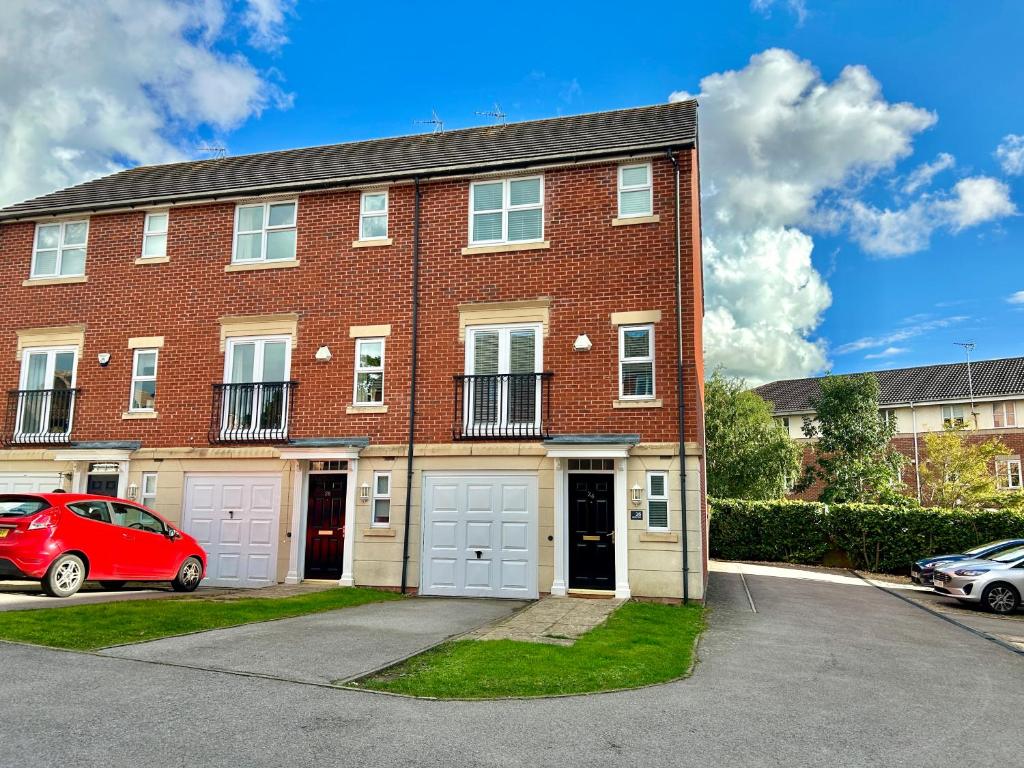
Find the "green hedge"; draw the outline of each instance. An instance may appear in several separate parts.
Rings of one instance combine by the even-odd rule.
[[[904,572],[914,560],[930,555],[959,552],[990,540],[1024,536],[1024,513],[1005,510],[973,512],[926,508],[910,508],[861,504],[825,504],[814,502],[782,500],[777,501],[711,500],[710,505],[710,556],[722,559],[785,562],[803,564],[820,564],[826,554],[837,550],[846,554],[856,568],[880,572]]]

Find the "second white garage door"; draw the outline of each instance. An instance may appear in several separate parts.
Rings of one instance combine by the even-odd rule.
[[[2,472],[0,476],[0,493],[48,493],[62,486],[62,476],[58,473],[15,473]]]
[[[208,554],[207,577],[203,582],[203,586],[244,587],[263,587],[276,583],[277,548],[280,502],[280,476],[190,475],[186,476],[183,529],[195,538]]]
[[[424,481],[423,507],[424,529],[420,593],[432,595],[493,597],[531,599],[538,595],[537,550],[537,479],[535,475],[426,475]]]

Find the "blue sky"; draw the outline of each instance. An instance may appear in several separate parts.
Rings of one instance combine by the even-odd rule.
[[[977,357],[1024,355],[1020,326],[1024,304],[1008,300],[1024,287],[1021,246],[1024,241],[1024,178],[1006,137],[1024,134],[1024,61],[1020,49],[1024,7],[1020,2],[839,2],[780,0],[622,4],[522,2],[511,8],[465,3],[342,4],[325,0],[153,1],[167,16],[141,30],[122,1],[99,2],[74,23],[92,60],[74,71],[39,45],[32,26],[47,23],[40,9],[76,6],[54,0],[14,1],[13,24],[0,33],[0,154],[29,158],[0,174],[0,202],[27,196],[125,165],[194,156],[201,141],[222,142],[234,154],[425,131],[416,121],[436,110],[449,129],[486,123],[477,113],[498,102],[512,121],[665,102],[674,93],[701,94],[709,268],[709,360],[754,381],[813,373],[828,367],[839,372],[963,359],[953,341],[974,340]],[[19,121],[35,98],[26,82],[40,76],[82,114],[82,124],[26,130]],[[787,103],[755,103],[781,81],[802,78],[806,88]],[[751,188],[764,194],[765,205],[751,203]],[[85,102],[84,84],[102,95]],[[761,134],[745,127],[759,119]],[[844,127],[850,109],[859,115]]]

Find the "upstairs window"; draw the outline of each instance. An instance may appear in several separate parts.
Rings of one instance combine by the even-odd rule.
[[[1006,401],[993,403],[993,428],[1003,428],[1016,426],[1015,415],[1015,405],[1013,401]]]
[[[620,326],[619,367],[620,399],[645,399],[654,397],[654,329],[652,324],[641,326]]]
[[[618,192],[619,218],[650,216],[653,212],[651,173],[651,164],[632,165],[620,166],[618,170]]]
[[[997,459],[995,463],[997,487],[1002,490],[1018,490],[1022,488],[1021,460],[1018,456]]]
[[[374,481],[373,492],[373,511],[372,526],[377,527],[386,527],[390,525],[391,481],[391,472],[375,472],[373,477]]]
[[[647,476],[648,522],[648,528],[654,530],[667,530],[669,526],[668,515],[668,474],[664,472],[649,472]]]
[[[356,339],[356,359],[354,405],[381,405],[383,401],[384,351],[384,338],[373,338],[371,339]]]
[[[39,224],[36,229],[31,270],[31,278],[79,276],[85,275],[85,265],[88,229],[88,220],[48,224]]]
[[[880,419],[885,426],[896,425],[896,414],[895,409],[880,409]]]
[[[134,355],[129,412],[150,412],[155,410],[156,380],[158,351],[154,349],[136,349]]]
[[[242,263],[294,260],[296,256],[296,201],[239,205],[236,210],[233,262]]]
[[[478,245],[539,241],[543,239],[543,177],[537,176],[496,181],[476,182],[471,185],[470,203],[471,211],[471,245]]]
[[[963,408],[961,405],[944,405],[941,409],[943,423],[943,427],[948,429],[953,428],[960,428],[966,425]]]
[[[386,239],[388,235],[388,192],[363,192],[361,199],[359,240],[367,240]]]
[[[167,232],[169,215],[166,211],[157,213],[147,213],[145,217],[142,254],[142,258],[158,258],[166,256]]]

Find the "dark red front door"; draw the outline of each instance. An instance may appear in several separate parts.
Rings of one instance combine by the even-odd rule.
[[[343,474],[312,474],[309,478],[309,487],[304,577],[309,578],[340,578],[342,571],[344,534],[346,516],[345,511],[347,476]]]
[[[610,474],[569,474],[569,584],[570,588],[612,590],[615,586],[614,497],[614,476]]]

